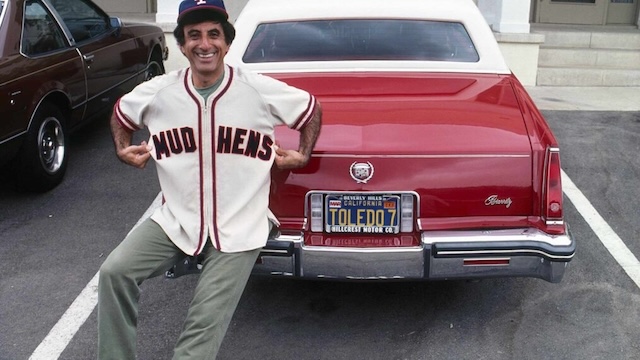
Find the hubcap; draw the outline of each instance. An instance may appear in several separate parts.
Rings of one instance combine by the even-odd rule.
[[[149,63],[148,68],[147,66],[145,77],[145,81],[150,79],[160,74],[160,68],[158,64],[154,61],[154,62]]]
[[[44,169],[50,174],[53,174],[61,168],[65,154],[65,142],[61,124],[55,117],[48,117],[42,124],[39,130],[38,136],[39,156]]]

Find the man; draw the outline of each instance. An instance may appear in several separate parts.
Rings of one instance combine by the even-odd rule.
[[[222,0],[185,0],[180,5],[175,35],[181,50],[189,61],[189,67],[148,81],[122,97],[114,108],[111,125],[117,156],[124,163],[141,168],[151,159],[155,160],[164,204],[148,219],[130,233],[105,261],[100,270],[98,318],[99,359],[135,359],[139,287],[145,279],[161,274],[186,254],[204,257],[202,269],[182,332],[174,350],[174,359],[214,359],[260,250],[265,244],[272,225],[278,222],[268,209],[271,168],[273,164],[282,169],[300,168],[307,164],[320,130],[321,108],[314,96],[268,77],[249,73],[224,64],[224,57],[236,35]],[[286,125],[300,131],[299,150],[278,148],[275,143],[274,130],[275,125]],[[132,133],[147,126],[151,140],[132,146]]]

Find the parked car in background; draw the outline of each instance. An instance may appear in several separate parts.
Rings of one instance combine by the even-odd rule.
[[[297,170],[273,170],[270,207],[281,223],[260,256],[253,273],[275,276],[345,280],[436,280],[502,277],[533,277],[559,283],[576,249],[564,217],[559,146],[551,130],[527,92],[507,66],[490,28],[472,0],[322,0],[250,0],[236,21],[237,36],[226,58],[228,63],[281,80],[315,94],[323,107],[323,128],[308,167]],[[276,141],[286,148],[297,148],[298,133],[283,127],[276,130]]]
[[[168,57],[163,30],[156,26],[137,24],[123,24],[118,17],[110,17],[90,0],[0,0],[0,166],[5,165],[5,171],[11,171],[19,188],[32,191],[47,191],[62,182],[68,162],[68,138],[70,131],[110,111],[117,98],[138,84],[165,71],[163,62]]]

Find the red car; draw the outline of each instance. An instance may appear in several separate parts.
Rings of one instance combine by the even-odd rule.
[[[0,166],[6,165],[5,171],[11,171],[19,188],[34,191],[47,191],[62,182],[68,161],[68,134],[75,128],[109,112],[117,98],[144,80],[164,72],[163,61],[168,57],[164,34],[160,27],[140,24],[123,24],[118,18],[110,17],[89,0],[0,0]]]
[[[326,0],[320,1],[252,0],[246,6],[236,22],[237,36],[226,59],[233,65],[271,76],[315,94],[324,108],[322,131],[308,167],[291,171],[273,170],[270,207],[281,223],[261,255],[254,273],[276,276],[345,280],[435,280],[501,277],[533,277],[559,283],[575,251],[575,243],[564,220],[559,146],[554,135],[522,85],[507,67],[492,33],[472,0]],[[281,127],[274,139],[287,148],[297,148],[298,133]]]

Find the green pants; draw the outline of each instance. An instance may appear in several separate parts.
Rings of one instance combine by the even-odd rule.
[[[140,285],[146,279],[162,274],[176,262],[185,256],[169,239],[160,226],[152,220],[148,219],[131,232],[123,241],[107,258],[100,269],[98,299],[98,359],[133,360],[136,355],[136,331]],[[184,325],[183,329],[174,351],[173,359],[215,359],[223,338],[250,274],[260,249],[237,253],[223,253],[208,245],[203,252],[205,260]]]

